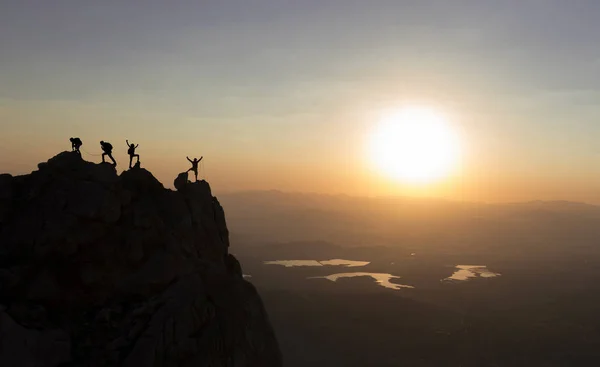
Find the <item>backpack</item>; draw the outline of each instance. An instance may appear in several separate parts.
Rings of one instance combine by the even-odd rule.
[[[111,144],[106,142],[103,145],[103,150],[108,151],[112,151],[113,148]]]

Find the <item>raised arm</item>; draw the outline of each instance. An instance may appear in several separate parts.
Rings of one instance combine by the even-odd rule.
[[[126,138],[126,143],[129,148],[130,143],[129,145],[129,143],[127,139]]]
[[[186,156],[187,160],[191,163],[193,163],[190,159],[190,158]]]
[[[203,158],[203,156],[200,156],[202,157],[199,159],[200,162]]]
[[[137,147],[135,148],[139,147],[139,145],[138,143],[135,147]]]

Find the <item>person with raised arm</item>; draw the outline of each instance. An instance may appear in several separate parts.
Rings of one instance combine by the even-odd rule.
[[[188,157],[186,155],[187,160],[192,164],[192,167],[187,171],[185,172],[193,171],[195,175],[195,179],[197,183],[198,180],[198,164],[203,158],[201,155],[200,159],[195,158],[192,160]]]
[[[132,162],[134,157],[137,158],[137,159],[138,164],[140,160],[139,158],[139,154],[136,154],[135,151],[139,144],[136,145],[132,143],[130,144],[127,139],[126,142],[126,143],[128,147],[128,155],[130,156],[129,167],[131,170],[132,166]]]

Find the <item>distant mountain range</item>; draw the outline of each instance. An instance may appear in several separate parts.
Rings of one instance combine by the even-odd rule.
[[[341,246],[387,246],[439,251],[445,249],[468,251],[491,251],[500,250],[504,253],[542,250],[547,252],[574,251],[578,248],[589,248],[591,243],[600,243],[600,207],[583,203],[563,201],[534,201],[518,203],[493,204],[396,197],[357,197],[303,193],[286,193],[278,191],[252,191],[221,195],[220,200],[226,210],[233,246],[246,246],[299,241],[310,242],[326,242]]]

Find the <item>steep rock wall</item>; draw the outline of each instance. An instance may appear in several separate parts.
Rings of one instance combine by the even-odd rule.
[[[242,278],[240,263],[228,252],[229,238],[224,211],[205,181],[191,183],[181,174],[175,181],[176,191],[168,190],[145,169],[135,168],[118,175],[112,165],[84,162],[77,153],[65,152],[39,165],[39,170],[23,176],[0,175],[0,365],[67,366],[281,366],[281,357],[277,342],[260,298],[254,287]]]

